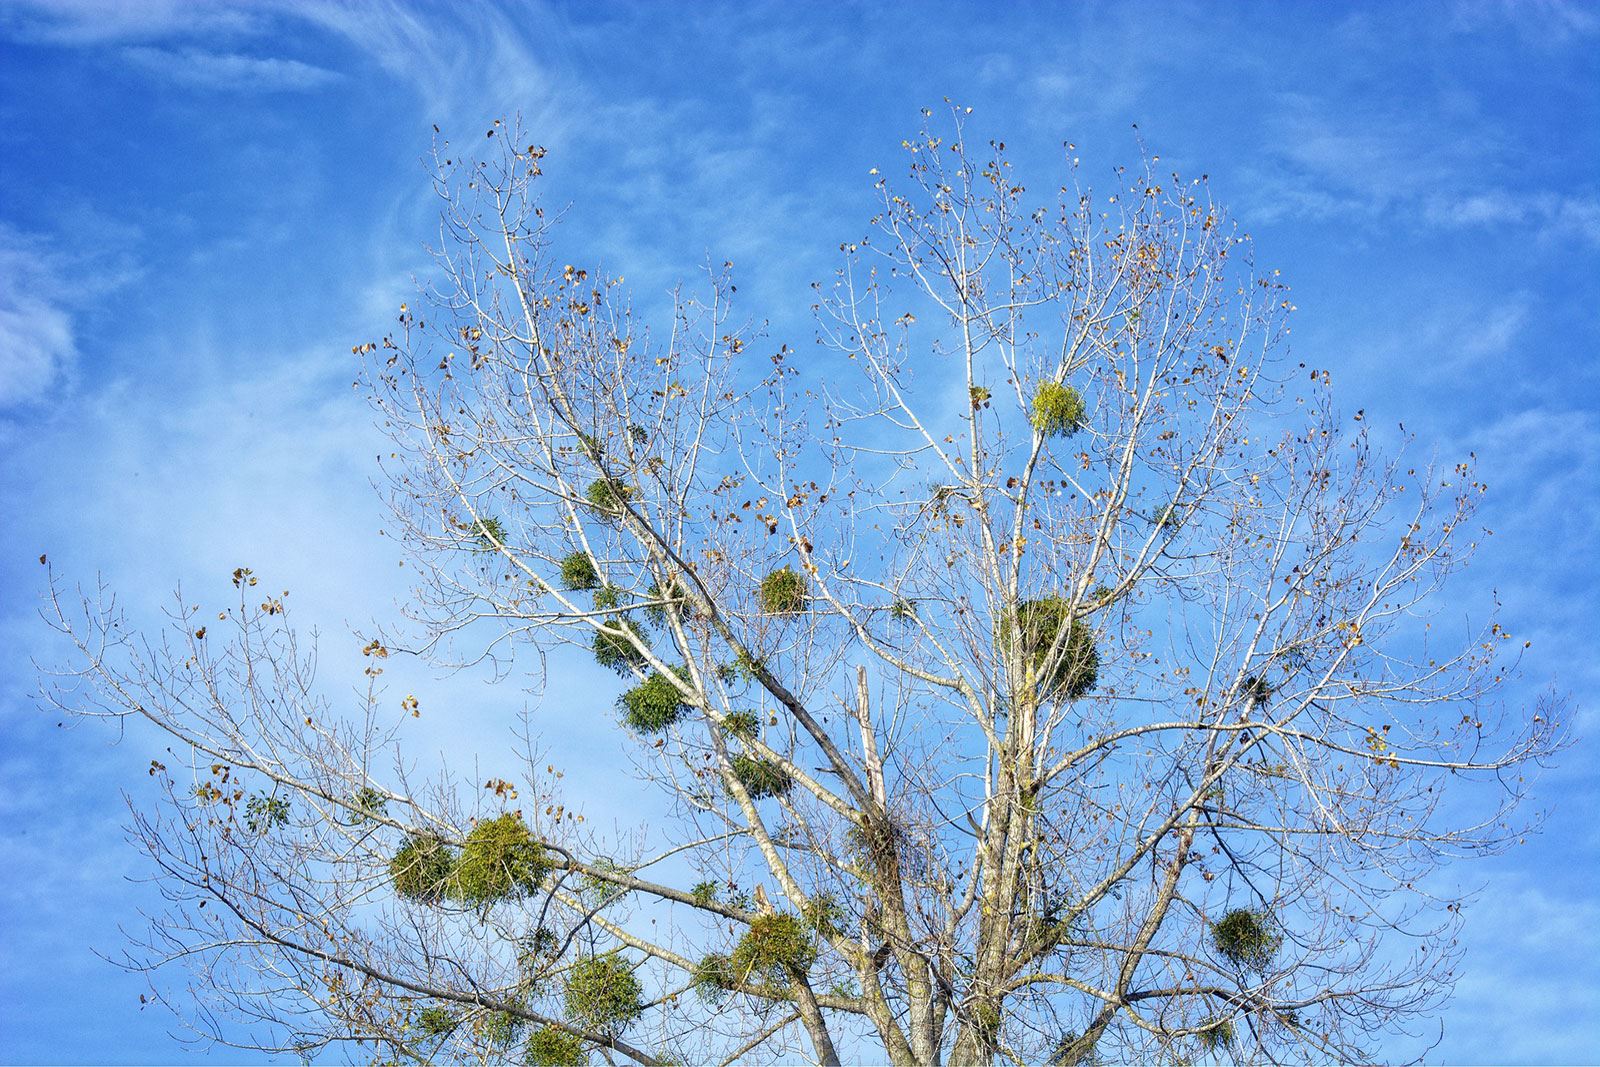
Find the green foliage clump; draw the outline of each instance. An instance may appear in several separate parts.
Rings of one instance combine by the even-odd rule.
[[[508,898],[524,896],[535,891],[553,866],[542,844],[536,841],[520,815],[508,812],[494,819],[480,822],[468,836],[456,862],[452,890],[465,902],[477,905]]]
[[[611,952],[579,962],[569,972],[566,983],[565,1006],[567,1017],[574,1023],[587,1029],[609,1034],[618,1032],[644,1011],[642,987],[631,966],[618,952]]]
[[[630,619],[622,618],[612,622],[603,624],[596,630],[593,642],[593,653],[598,664],[625,675],[636,668],[642,667],[646,662],[643,652],[638,649],[629,635],[641,642],[645,641],[643,630]]]
[[[761,582],[759,593],[760,604],[763,611],[770,614],[792,614],[805,610],[809,598],[807,581],[803,574],[786,565],[768,574]]]
[[[355,810],[350,813],[350,820],[352,825],[364,822],[371,818],[385,814],[388,801],[384,794],[372,787],[366,785],[350,796],[349,802]]]
[[[451,1011],[440,1006],[430,1006],[422,1010],[417,1017],[417,1024],[423,1033],[429,1036],[437,1036],[451,1032],[458,1024],[458,1017]]]
[[[1032,425],[1044,436],[1070,436],[1086,424],[1086,406],[1079,392],[1071,386],[1053,381],[1045,381],[1038,387],[1033,400]]]
[[[1243,687],[1244,697],[1254,706],[1262,706],[1272,697],[1273,687],[1264,679],[1259,676],[1249,676],[1245,681]]]
[[[657,626],[665,626],[667,619],[667,606],[665,602],[669,602],[680,610],[686,610],[684,589],[681,582],[676,579],[668,579],[664,586],[654,581],[649,587],[646,594],[648,600],[653,601],[645,609],[648,618]]]
[[[396,892],[405,898],[424,903],[439,903],[450,889],[455,865],[454,850],[434,836],[414,835],[408,838],[392,859],[389,866],[390,875]]]
[[[261,834],[275,828],[287,825],[290,817],[290,803],[285,799],[265,794],[255,794],[248,799],[245,806],[247,828],[253,833]]]
[[[506,532],[501,520],[495,517],[485,517],[477,519],[470,527],[471,533],[476,542],[479,551],[497,551],[500,546],[506,544]]]
[[[561,939],[555,931],[540,924],[532,934],[521,939],[518,944],[517,956],[518,970],[530,980],[542,975],[561,947]]]
[[[719,1002],[726,991],[739,983],[728,955],[712,954],[706,956],[697,963],[691,975],[691,985],[703,1000],[713,1003]]]
[[[988,405],[992,395],[988,388],[981,386],[971,386],[969,390],[969,397],[973,410],[977,410]]]
[[[632,871],[608,858],[598,858],[590,863],[591,871],[582,876],[579,887],[579,892],[599,903],[603,903],[628,892],[627,888],[603,876],[607,874],[620,875],[631,875]]]
[[[569,591],[591,590],[600,587],[600,578],[593,562],[587,553],[581,551],[572,553],[563,559],[560,566],[560,576],[563,587]]]
[[[734,661],[719,668],[719,677],[727,684],[733,684],[737,682],[748,683],[755,680],[757,667],[761,665],[761,661],[750,657],[742,651],[737,654]]]
[[[843,907],[833,895],[824,893],[810,898],[801,909],[801,916],[809,928],[817,935],[823,937],[835,937],[841,932],[846,915]]]
[[[760,724],[760,718],[756,713],[748,711],[739,711],[730,713],[723,718],[721,725],[726,731],[734,736],[747,739],[755,737],[759,730]]]
[[[633,488],[614,478],[603,478],[595,479],[586,490],[586,501],[605,518],[616,518],[622,515],[626,502],[634,496]]]
[[[1235,909],[1213,924],[1211,930],[1213,944],[1220,954],[1236,965],[1257,968],[1268,967],[1283,938],[1274,930],[1270,915],[1264,911],[1252,909]]]
[[[696,904],[704,906],[713,903],[717,898],[719,887],[715,881],[706,880],[698,883],[691,888],[690,893]]]
[[[1043,691],[1040,696],[1074,700],[1091,692],[1097,683],[1100,660],[1092,629],[1081,621],[1072,618],[1070,605],[1066,598],[1052,596],[1019,603],[1017,614],[1022,620],[1023,654],[1036,670],[1042,671],[1064,623],[1070,628],[1053,668],[1041,681]],[[1003,644],[1010,638],[1009,620],[1003,620],[998,633]]]
[[[904,828],[891,820],[872,818],[863,823],[850,825],[844,835],[851,855],[860,862],[870,866],[903,854],[907,843],[907,835]]]
[[[890,617],[897,621],[908,622],[916,618],[915,605],[912,601],[902,598],[896,598],[893,602],[890,609]]]
[[[1235,1032],[1233,1024],[1229,1019],[1211,1019],[1203,1024],[1198,1033],[1201,1042],[1208,1051],[1215,1052],[1232,1044],[1235,1036]]]
[[[756,916],[730,957],[733,974],[742,977],[756,975],[781,984],[791,976],[805,973],[816,959],[817,951],[811,928],[801,916],[787,913],[777,913]]]
[[[1045,1061],[1051,1067],[1086,1067],[1097,1062],[1094,1052],[1094,1042],[1075,1032],[1069,1031],[1061,1036]]]
[[[742,754],[731,760],[732,775],[744,788],[753,800],[783,795],[792,787],[792,779],[786,770],[771,761]]]
[[[659,733],[675,723],[690,709],[677,685],[668,675],[653,671],[645,681],[621,694],[618,701],[624,712],[624,720],[629,727],[642,733]],[[687,682],[687,669],[678,666],[674,671]]]
[[[525,1062],[531,1067],[583,1067],[587,1060],[583,1041],[576,1036],[551,1026],[545,1026],[533,1032],[528,1038],[525,1048]]]
[[[1157,527],[1168,527],[1175,530],[1183,525],[1183,516],[1176,504],[1167,504],[1156,512],[1153,521]]]
[[[478,1024],[479,1033],[485,1041],[494,1046],[503,1047],[511,1045],[526,1024],[526,1020],[515,1014],[505,1011],[495,1011],[481,1017]]]

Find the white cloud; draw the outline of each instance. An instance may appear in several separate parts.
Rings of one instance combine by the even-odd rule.
[[[1472,331],[1461,338],[1460,350],[1463,355],[1475,358],[1497,356],[1508,352],[1527,323],[1530,311],[1529,299],[1522,296],[1490,309],[1487,315]]]
[[[259,54],[287,35],[284,24],[308,25],[342,40],[419,93],[427,118],[452,131],[465,124],[521,113],[543,131],[553,130],[567,112],[554,98],[559,81],[550,70],[568,27],[538,0],[521,0],[505,5],[459,5],[445,9],[393,0],[365,0],[357,5],[320,0],[11,0],[0,3],[0,37],[64,46],[88,47],[122,45],[122,54],[138,66],[191,86],[234,91],[310,90],[341,75],[295,58]]]
[[[1428,222],[1445,227],[1530,225],[1542,236],[1559,239],[1572,239],[1600,245],[1600,199],[1543,192],[1530,195],[1516,195],[1502,188],[1431,196],[1423,201],[1422,214]]]
[[[236,53],[220,53],[189,49],[167,49],[148,46],[136,46],[123,49],[123,56],[138,67],[176,82],[198,88],[232,91],[303,91],[317,88],[340,78],[336,73],[298,60],[273,57],[259,58]]]
[[[1600,1018],[1600,992],[1595,985],[1594,944],[1600,906],[1570,892],[1551,891],[1512,873],[1497,879],[1467,907],[1466,953],[1451,1019],[1450,1045],[1444,1051],[1447,1061],[1464,1062],[1463,1051],[1495,1049],[1495,1063],[1589,1063],[1597,1036],[1595,1019]]]
[[[52,262],[37,240],[0,225],[0,410],[39,400],[76,359],[76,347],[71,319],[59,296],[59,287]]]
[[[501,5],[457,5],[445,10],[393,0],[373,0],[360,4],[336,4],[295,0],[263,0],[281,13],[341,37],[419,94],[423,113],[450,133],[460,133],[465,125],[521,114],[548,141],[577,109],[573,100],[556,98],[570,83],[555,71],[568,29],[561,18],[536,0],[527,0]]]
[[[1573,39],[1588,37],[1600,32],[1600,15],[1593,5],[1582,0],[1459,0],[1450,11],[1449,26],[1458,32],[1503,33],[1507,28],[1527,39],[1554,45],[1566,44]]]
[[[15,38],[48,44],[81,45],[156,39],[176,35],[204,35],[213,40],[220,35],[250,30],[257,21],[250,12],[251,4],[239,3],[197,2],[193,0],[10,0],[0,7],[0,30]]]
[[[1509,413],[1486,428],[1481,435],[1482,445],[1500,458],[1499,463],[1511,475],[1530,477],[1537,467],[1553,460],[1561,460],[1563,468],[1588,476],[1591,467],[1580,462],[1600,451],[1600,418],[1592,412],[1567,408],[1538,407]]]
[[[1264,129],[1273,148],[1248,175],[1255,190],[1247,213],[1254,219],[1306,218],[1402,221],[1435,229],[1521,227],[1539,239],[1600,245],[1600,197],[1585,189],[1539,187],[1543,180],[1528,173],[1522,160],[1527,150],[1514,136],[1485,122],[1471,105],[1452,104],[1443,99],[1402,108],[1388,102],[1363,106],[1351,102],[1287,92],[1281,96]]]

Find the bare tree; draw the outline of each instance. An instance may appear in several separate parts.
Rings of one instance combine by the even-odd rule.
[[[498,123],[481,157],[439,146],[440,279],[426,317],[404,307],[394,334],[358,348],[370,397],[396,446],[388,471],[396,532],[421,579],[405,623],[370,640],[369,697],[352,711],[317,695],[314,650],[298,643],[283,604],[241,568],[237,604],[209,620],[181,600],[165,643],[133,636],[105,592],[75,602],[53,583],[49,614],[81,654],[58,704],[76,712],[148,719],[172,736],[182,768],[152,764],[166,798],[134,823],[174,903],[131,964],[196,967],[197,1022],[232,1039],[309,1054],[351,1041],[386,1057],[711,1062],[797,1058],[918,1063],[1351,1060],[1438,1009],[1452,982],[1457,904],[1430,891],[1440,863],[1512,844],[1527,771],[1560,745],[1556,699],[1508,708],[1498,693],[1521,648],[1496,622],[1474,629],[1429,605],[1474,547],[1474,474],[1383,457],[1328,401],[1328,374],[1283,358],[1289,295],[1198,182],[1161,174],[1153,156],[1098,197],[1080,183],[1073,156],[1057,196],[1036,208],[997,144],[969,145],[958,113],[908,143],[908,181],[878,181],[879,212],[816,300],[821,349],[804,358],[736,319],[728,269],[677,293],[670,320],[647,330],[615,277],[564,263],[536,194],[544,151]],[[662,807],[627,841],[592,834],[540,752],[561,747],[559,714],[506,725],[525,763],[520,781],[416,781],[399,743],[414,698],[395,708],[375,682],[390,652],[498,666],[565,644],[618,671],[620,727],[639,737],[632,771],[661,791]],[[262,1022],[249,1040],[224,1021]]]

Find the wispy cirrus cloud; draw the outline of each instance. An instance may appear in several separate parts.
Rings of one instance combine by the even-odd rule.
[[[1466,939],[1468,965],[1456,989],[1458,1030],[1448,1062],[1577,1063],[1591,1060],[1593,1034],[1577,1022],[1600,1012],[1600,996],[1593,954],[1576,961],[1576,968],[1551,968],[1549,959],[1570,959],[1571,946],[1593,943],[1593,933],[1600,918],[1600,904],[1550,892],[1526,875],[1508,872],[1492,882],[1467,908],[1471,921]],[[1513,956],[1496,950],[1495,931],[1517,930],[1523,952]],[[1462,1059],[1460,1050],[1476,1049],[1476,1056]]]
[[[122,50],[123,57],[140,69],[181,84],[201,89],[240,92],[305,91],[317,89],[339,79],[340,75],[335,72],[291,58],[251,56],[239,53],[219,53],[190,48],[173,49],[150,46],[132,46]]]
[[[1515,163],[1519,150],[1512,140],[1474,122],[1470,138],[1453,125],[1411,116],[1398,107],[1336,108],[1323,100],[1292,94],[1282,99],[1265,129],[1272,148],[1253,172],[1259,202],[1251,204],[1251,216],[1271,220],[1284,218],[1398,220],[1433,229],[1473,229],[1522,227],[1542,239],[1600,246],[1600,193],[1584,188],[1561,190],[1530,185]]]
[[[18,40],[55,45],[91,45],[166,38],[176,35],[203,35],[210,39],[255,31],[261,22],[255,13],[260,5],[249,3],[197,3],[192,0],[12,0],[0,5],[0,33]]]
[[[1508,29],[1527,39],[1558,47],[1600,33],[1600,10],[1582,0],[1458,0],[1449,11],[1448,26],[1458,32],[1502,32]]]
[[[211,0],[202,4],[175,0],[14,0],[0,7],[0,37],[61,47],[120,47],[122,56],[142,69],[192,87],[232,92],[305,91],[329,85],[342,75],[303,60],[271,54],[278,39],[299,35],[284,30],[309,26],[343,42],[419,92],[430,115],[442,123],[544,108],[553,93],[549,54],[559,50],[563,19],[537,0],[497,5],[463,5],[446,11],[396,0],[338,3],[327,0]]]
[[[56,265],[40,240],[0,223],[0,411],[40,400],[76,360],[77,350],[71,317],[64,304]]]

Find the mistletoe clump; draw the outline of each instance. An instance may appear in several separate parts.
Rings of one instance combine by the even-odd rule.
[[[668,603],[689,615],[685,602],[686,596],[682,583],[677,578],[670,578],[664,583],[653,582],[647,590],[646,597],[651,602],[644,608],[650,620],[658,626],[665,626],[668,618],[667,607]]]
[[[632,873],[629,869],[609,858],[601,857],[590,862],[590,871],[584,874],[580,880],[578,890],[581,894],[598,902],[605,902],[627,893],[627,888],[616,880],[616,876],[628,876]]]
[[[772,761],[741,754],[731,761],[732,775],[744,788],[752,800],[784,795],[792,787],[792,779],[787,771]]]
[[[844,838],[851,855],[866,865],[884,863],[898,858],[903,864],[910,859],[908,854],[909,835],[905,828],[890,816],[864,818],[862,823],[849,826],[845,832]]]
[[[653,672],[644,682],[624,692],[617,701],[624,711],[624,720],[629,727],[642,733],[657,733],[677,722],[689,707],[676,683],[668,676],[659,672]],[[687,670],[679,666],[674,671],[687,682]]]
[[[624,674],[645,665],[647,659],[633,641],[644,641],[644,631],[631,619],[623,618],[614,622],[603,624],[596,630],[592,646],[595,659],[600,665]]]
[[[1283,938],[1274,930],[1270,915],[1263,911],[1251,909],[1235,909],[1213,924],[1211,929],[1213,943],[1219,953],[1236,965],[1263,969],[1270,963]]]
[[[265,794],[256,794],[248,799],[246,806],[246,826],[251,832],[260,834],[272,829],[286,825],[290,818],[290,806],[286,799]]]
[[[563,587],[569,591],[592,590],[600,587],[600,578],[592,560],[586,552],[574,552],[563,559],[560,566],[560,576]]]
[[[457,1016],[447,1009],[439,1006],[430,1006],[422,1010],[417,1017],[417,1025],[427,1036],[437,1036],[448,1033],[455,1029],[459,1021]]]
[[[644,1009],[641,984],[626,959],[615,951],[576,963],[566,979],[565,1004],[567,1017],[574,1023],[587,1029],[609,1034],[618,1032],[642,1013]]]
[[[1260,676],[1250,676],[1245,680],[1243,689],[1245,697],[1254,706],[1258,707],[1267,703],[1273,695],[1273,686]]]
[[[734,736],[744,739],[753,738],[758,733],[760,725],[760,719],[758,715],[749,711],[737,711],[727,714],[721,721],[722,728]]]
[[[757,670],[765,670],[765,663],[759,659],[753,659],[745,652],[741,650],[732,662],[718,667],[718,674],[722,681],[728,684],[742,683],[747,684],[757,679]]]
[[[507,1011],[495,1011],[481,1017],[478,1024],[479,1034],[491,1045],[501,1047],[509,1046],[514,1042],[518,1033],[526,1024],[526,1019]]]
[[[1068,700],[1078,699],[1092,691],[1097,683],[1100,660],[1092,628],[1072,617],[1070,604],[1065,598],[1052,596],[1018,603],[1017,614],[1022,621],[1023,654],[1036,670],[1043,672],[1063,625],[1070,627],[1052,671],[1040,680],[1044,693]],[[1002,645],[1009,640],[1010,628],[1005,619],[999,629]]]
[[[471,532],[480,551],[495,551],[506,542],[506,532],[500,519],[493,517],[484,517],[476,520],[471,527]]]
[[[809,928],[817,935],[823,937],[831,937],[838,936],[842,929],[846,918],[844,908],[833,895],[824,893],[810,898],[801,909],[801,916]]]
[[[507,898],[524,896],[536,890],[553,866],[542,844],[536,841],[519,814],[508,812],[494,819],[480,822],[468,836],[456,864],[452,889],[464,902],[476,905]]]
[[[817,951],[810,926],[801,916],[785,913],[756,916],[751,920],[749,929],[735,948],[730,960],[734,974],[741,977],[756,974],[775,982],[786,982],[789,977],[805,973],[816,959]]]
[[[614,478],[603,477],[592,482],[586,492],[586,501],[605,518],[618,518],[623,513],[626,502],[634,495],[633,488]]]
[[[698,961],[691,974],[691,985],[702,999],[712,1003],[719,1002],[726,991],[738,984],[738,979],[734,971],[732,962],[728,956],[719,954],[711,954]]]
[[[1232,1044],[1235,1036],[1234,1026],[1229,1019],[1211,1019],[1201,1025],[1198,1037],[1208,1051],[1214,1052]]]
[[[350,824],[360,824],[371,818],[384,815],[386,811],[388,801],[384,794],[371,786],[364,786],[350,796],[349,803],[355,810],[350,813]]]
[[[1086,409],[1083,399],[1074,387],[1053,381],[1045,381],[1039,386],[1033,401],[1032,424],[1039,433],[1046,436],[1070,436],[1085,425]]]
[[[1061,1036],[1046,1061],[1050,1067],[1080,1067],[1097,1062],[1094,1052],[1094,1042],[1085,1036],[1069,1031]]]
[[[411,835],[392,858],[389,866],[390,874],[396,892],[406,898],[425,903],[437,903],[445,897],[450,889],[456,860],[454,850],[436,837],[424,835]]]
[[[526,1042],[524,1060],[531,1067],[583,1067],[587,1062],[583,1041],[576,1036],[551,1026],[545,1026],[533,1032]]]
[[[759,596],[762,610],[769,614],[792,614],[804,611],[808,600],[808,587],[804,576],[787,565],[768,574],[761,582]]]
[[[1171,503],[1164,506],[1157,511],[1152,521],[1159,528],[1167,528],[1175,530],[1183,526],[1183,515],[1176,503]]]
[[[545,971],[562,949],[562,941],[555,931],[540,924],[532,934],[519,940],[517,950],[517,965],[526,982],[532,985],[542,978]]]

